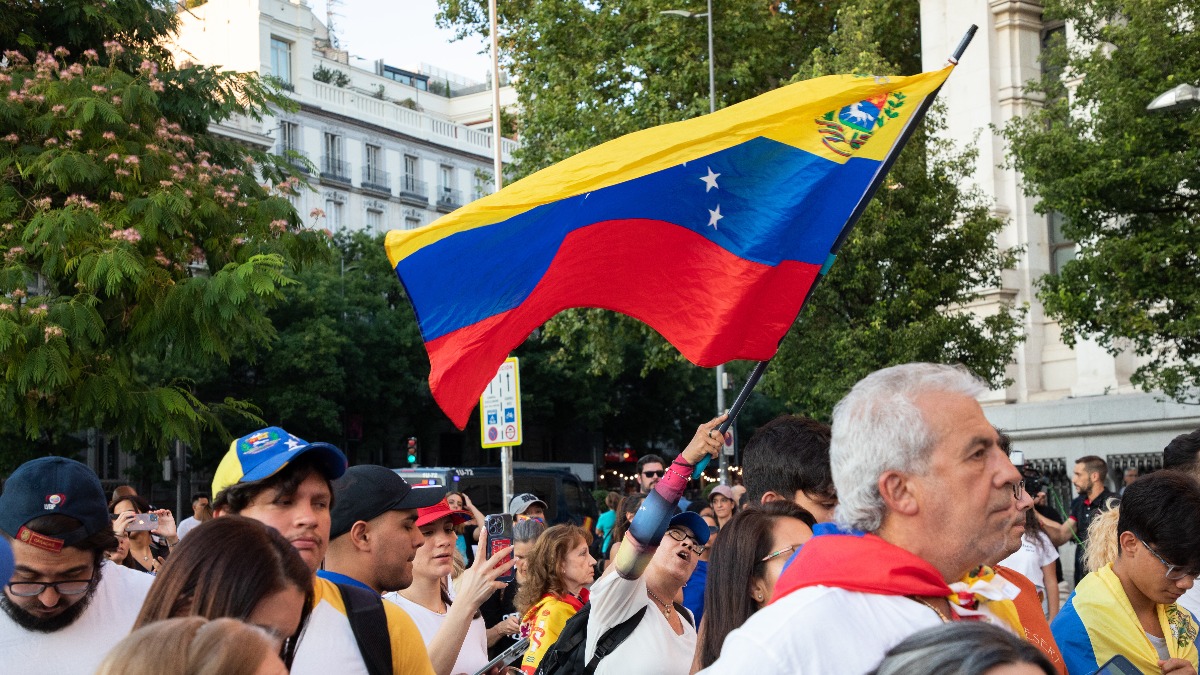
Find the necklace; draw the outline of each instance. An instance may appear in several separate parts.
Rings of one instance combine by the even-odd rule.
[[[674,610],[673,606],[664,602],[652,591],[647,586],[647,591],[651,598],[655,600],[658,604],[662,606],[665,615],[669,622]]]
[[[937,607],[920,597],[911,595],[907,597],[927,607],[935,612],[935,613],[943,623],[950,623],[951,619],[944,614]]]

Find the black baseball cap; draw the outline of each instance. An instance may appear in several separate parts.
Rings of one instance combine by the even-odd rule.
[[[111,528],[106,497],[98,477],[89,467],[77,461],[61,457],[45,457],[29,461],[17,468],[5,483],[3,492],[0,496],[0,530],[14,539],[45,550],[58,552],[65,546],[71,546],[101,531]],[[39,517],[52,514],[67,516],[79,522],[81,526],[67,533],[50,536],[36,532],[25,527],[27,523]]]
[[[342,477],[333,481],[334,505],[331,514],[331,527],[330,540],[347,533],[356,521],[368,521],[390,510],[418,509],[431,506],[441,501],[447,490],[441,486],[413,487],[391,469],[376,465],[357,465],[348,468]]]

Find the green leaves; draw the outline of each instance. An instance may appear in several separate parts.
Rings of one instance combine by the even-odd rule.
[[[982,317],[966,310],[999,284],[1001,271],[1012,266],[1015,252],[998,250],[994,239],[1004,223],[990,216],[990,205],[981,193],[970,189],[971,155],[935,140],[936,130],[912,140],[828,275],[787,336],[764,381],[767,392],[795,411],[824,417],[855,381],[879,367],[915,360],[965,363],[995,386],[1004,382],[1004,372],[1021,332],[1022,309],[1003,304],[994,315]],[[553,1],[501,4],[501,46],[515,79],[522,116],[516,175],[525,175],[604,141],[632,131],[700,115],[708,111],[706,22],[659,14],[664,8],[703,11],[703,3],[668,5],[659,0]],[[907,0],[843,0],[819,3],[713,2],[717,107],[742,101],[796,79],[846,72],[915,74],[920,66],[918,4]],[[670,439],[661,418],[696,419],[711,410],[712,374],[689,365],[659,335],[634,320],[599,310],[572,310],[556,317],[522,348],[547,357],[546,370],[559,369],[590,407],[588,423],[608,426],[618,440],[637,423],[638,440]],[[479,0],[442,0],[445,21],[464,31],[486,32],[487,8]],[[731,364],[731,372],[746,372],[749,364]]]
[[[327,255],[323,235],[296,230],[297,216],[280,183],[293,187],[290,168],[265,153],[207,133],[208,122],[239,114],[262,117],[268,104],[293,107],[254,76],[192,66],[177,69],[159,43],[176,23],[172,5],[146,0],[109,0],[103,13],[84,0],[53,0],[28,11],[17,8],[0,18],[0,43],[27,45],[6,55],[10,62],[0,75],[0,225],[0,405],[13,414],[0,419],[0,438],[17,452],[0,458],[0,471],[22,454],[72,448],[68,435],[92,427],[119,439],[124,450],[161,452],[177,439],[197,444],[206,430],[223,430],[222,414],[243,418],[256,408],[221,394],[209,403],[195,395],[190,375],[268,344],[276,337],[267,312],[281,298],[295,267]]]
[[[1048,98],[1048,105],[1027,118],[1015,120],[1003,130],[1011,144],[1010,159],[1024,177],[1026,189],[1040,198],[1039,212],[1062,214],[1064,237],[1078,243],[1078,254],[1055,276],[1042,277],[1039,296],[1048,314],[1059,322],[1066,344],[1092,338],[1114,355],[1131,348],[1139,357],[1132,381],[1146,390],[1159,390],[1178,400],[1196,402],[1200,376],[1200,285],[1198,207],[1194,192],[1200,181],[1200,134],[1195,111],[1152,113],[1144,108],[1155,96],[1183,82],[1200,83],[1200,37],[1182,17],[1195,17],[1200,8],[1196,0],[1171,0],[1083,2],[1079,0],[1047,2],[1047,14],[1069,20],[1079,38],[1075,46],[1054,40],[1042,59],[1053,66],[1033,90]],[[1076,87],[1068,97],[1058,74],[1067,73]]]

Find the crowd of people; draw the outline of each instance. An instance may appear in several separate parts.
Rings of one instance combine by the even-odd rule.
[[[484,514],[462,493],[409,484],[388,467],[348,464],[340,449],[269,427],[235,440],[215,473],[211,493],[193,496],[193,515],[180,522],[126,487],[106,496],[96,475],[82,463],[54,456],[30,461],[11,474],[0,497],[0,576],[8,580],[0,600],[0,644],[6,673],[115,673],[356,674],[593,673],[604,675],[723,673],[1082,675],[1120,666],[1132,672],[1196,675],[1200,556],[1200,430],[1178,437],[1164,450],[1164,470],[1125,476],[1119,493],[1106,489],[1107,465],[1097,456],[1079,458],[1072,480],[1079,493],[1066,515],[1046,506],[1045,484],[1019,462],[1009,438],[990,424],[977,401],[986,385],[959,367],[909,363],[871,373],[835,406],[831,425],[789,414],[762,426],[743,450],[743,486],[717,486],[703,496],[688,492],[695,464],[721,450],[721,416],[702,424],[673,461],[649,454],[639,460],[636,494],[607,496],[608,513],[591,528],[546,522],[550,508],[537,494],[519,494],[506,506],[512,544],[489,546]],[[1060,607],[1057,547],[1072,539],[1077,545],[1073,591]]]

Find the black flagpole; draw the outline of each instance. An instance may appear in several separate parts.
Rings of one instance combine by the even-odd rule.
[[[825,264],[809,289],[801,306],[801,312],[830,268],[842,246],[898,157],[940,91],[940,87],[925,98],[920,107],[909,121],[897,142],[882,163],[873,180],[861,197],[848,219],[847,223],[835,241]],[[718,430],[723,436],[736,420],[750,394],[763,375],[770,362],[770,358],[757,363],[730,408],[728,418],[719,426]],[[956,65],[977,32],[978,26],[972,23],[949,58],[949,63]],[[698,477],[707,465],[709,458],[705,457],[697,465],[694,471],[694,477]]]

